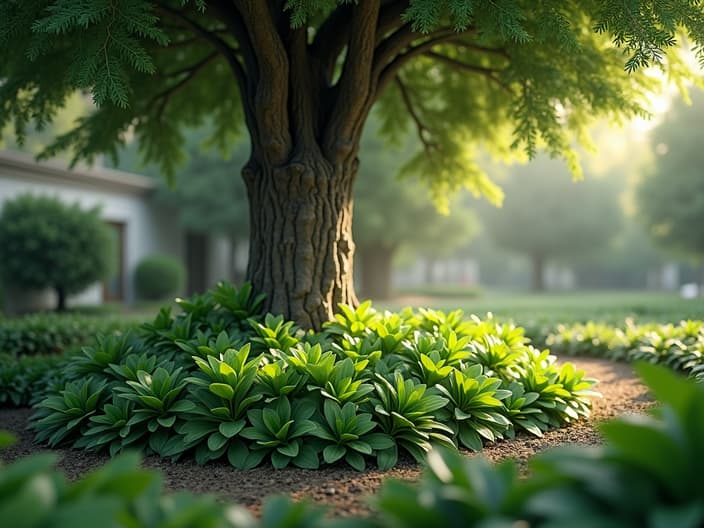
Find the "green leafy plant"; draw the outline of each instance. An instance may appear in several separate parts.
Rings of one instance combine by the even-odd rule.
[[[69,376],[73,379],[79,379],[85,376],[89,376],[106,372],[111,373],[110,365],[118,365],[129,355],[132,350],[131,337],[128,333],[120,335],[97,335],[95,346],[87,346],[83,348],[80,354],[73,358],[67,369]]]
[[[156,473],[138,468],[139,460],[135,454],[121,455],[101,469],[76,482],[69,482],[52,468],[57,458],[52,454],[35,455],[6,466],[0,464],[0,521],[3,525],[36,528],[61,521],[67,526],[83,526],[95,519],[133,526],[186,526],[214,528],[282,528],[292,526],[326,528],[349,526],[365,528],[448,526],[486,527],[533,526],[547,527],[584,526],[631,528],[668,526],[699,528],[704,522],[704,489],[699,485],[704,465],[704,400],[704,387],[658,366],[642,364],[636,368],[660,404],[647,415],[628,415],[601,426],[605,444],[591,447],[564,447],[541,453],[530,461],[527,474],[519,474],[516,463],[509,460],[492,467],[482,456],[467,457],[451,449],[433,449],[426,455],[424,472],[418,482],[386,481],[373,503],[373,515],[342,520],[325,518],[323,509],[286,498],[266,499],[259,520],[242,510],[229,508],[211,499],[182,494],[163,498]],[[329,399],[325,401],[324,422],[307,426],[317,438],[306,438],[306,442],[325,441],[326,460],[343,460],[350,451],[366,457],[369,449],[356,443],[376,434],[366,413],[350,403],[341,406]],[[262,442],[273,442],[261,451],[268,454],[279,443],[266,424],[288,437],[295,418],[314,414],[314,410],[296,411],[281,398],[255,421]],[[508,409],[527,409],[537,400],[523,393],[519,382],[511,382],[512,395],[504,400]],[[10,436],[0,432],[0,447],[10,444]],[[284,454],[280,465],[286,465],[291,458]],[[382,449],[389,438],[376,445]]]
[[[421,461],[432,444],[444,445],[455,448],[452,440],[453,432],[450,428],[435,419],[434,412],[446,405],[448,400],[422,384],[418,384],[411,379],[405,380],[397,371],[391,381],[377,374],[374,382],[375,394],[371,400],[374,414],[378,421],[381,431],[395,439],[398,445],[410,453],[416,460]],[[397,446],[377,451],[377,463],[380,468],[385,469],[392,467],[396,464],[398,453]]]
[[[318,454],[312,446],[303,442],[303,437],[307,436],[317,429],[315,422],[309,420],[315,412],[315,404],[308,400],[298,399],[292,406],[287,397],[281,397],[267,405],[262,409],[252,409],[247,412],[248,419],[252,425],[242,430],[241,436],[255,441],[248,453],[243,449],[235,453],[228,453],[231,463],[237,467],[247,468],[256,466],[265,456],[269,455],[273,468],[282,469],[290,463],[302,468],[315,469],[319,466]]]
[[[464,446],[475,451],[481,450],[483,446],[483,441],[493,442],[503,437],[505,432],[511,427],[511,422],[506,416],[503,401],[511,395],[510,391],[501,388],[503,382],[497,378],[492,378],[482,375],[482,365],[474,365],[462,371],[455,370],[443,383],[437,386],[438,390],[446,396],[451,404],[448,410],[457,427],[457,436],[460,443]]]
[[[84,432],[89,418],[97,412],[106,396],[105,392],[106,382],[97,380],[93,378],[88,378],[80,382],[70,382],[56,395],[50,395],[36,406],[37,411],[32,417],[33,423],[32,427],[37,431],[36,440],[40,442],[45,442],[52,447],[79,436]]]
[[[264,319],[263,324],[255,320],[250,320],[250,324],[257,334],[257,337],[253,337],[251,341],[258,349],[262,351],[277,350],[285,352],[298,343],[300,339],[295,335],[299,332],[292,321],[285,322],[283,316],[274,316],[267,314]]]
[[[271,401],[282,396],[295,397],[303,388],[308,378],[307,374],[302,374],[296,371],[294,368],[288,367],[288,363],[283,359],[262,365],[258,370],[257,375],[259,383],[257,388],[264,396],[267,402]]]
[[[351,402],[345,403],[342,407],[335,401],[326,399],[324,403],[324,415],[325,421],[321,424],[316,423],[316,427],[310,434],[323,440],[325,444],[322,454],[325,462],[331,464],[343,459],[352,467],[359,471],[363,471],[366,465],[364,455],[372,455],[376,452],[391,449],[395,446],[394,440],[386,434],[370,432],[377,426],[370,413],[360,413],[357,406]]]
[[[308,385],[309,390],[318,390],[323,397],[331,399],[341,404],[348,402],[360,403],[368,400],[367,395],[373,391],[374,387],[363,379],[357,379],[360,373],[366,366],[366,362],[353,363],[350,357],[336,363],[329,374],[329,377],[322,383],[323,379],[322,375],[324,371],[314,371],[316,376],[311,375],[311,381]],[[311,373],[310,366],[307,372]]]
[[[83,435],[74,442],[73,447],[83,449],[97,451],[106,447],[109,451],[110,456],[114,456],[122,449],[123,439],[129,435],[130,429],[128,422],[132,414],[133,402],[114,394],[112,403],[105,403],[102,414],[90,416],[88,425]]]
[[[503,402],[506,408],[508,417],[510,418],[511,426],[506,432],[506,436],[511,438],[515,436],[516,429],[523,430],[538,437],[542,437],[544,432],[548,429],[548,420],[542,407],[534,404],[539,399],[540,395],[534,392],[526,392],[524,386],[520,383],[513,381],[506,388],[512,393]]]
[[[65,442],[84,449],[114,453],[131,447],[166,457],[193,456],[199,464],[222,458],[239,468],[252,468],[268,459],[277,468],[290,464],[306,467],[341,459],[358,469],[374,458],[379,467],[386,469],[397,463],[400,448],[420,461],[434,443],[452,448],[458,443],[473,449],[523,428],[537,434],[588,415],[594,393],[591,380],[569,366],[558,368],[548,351],[541,352],[529,346],[519,328],[476,318],[465,319],[460,311],[450,313],[404,310],[396,314],[376,312],[370,304],[347,310],[323,332],[301,332],[283,318],[255,313],[260,305],[247,284],[238,289],[222,283],[214,290],[178,302],[182,312],[174,315],[166,308],[136,333],[105,336],[45,374],[47,383],[27,381],[26,372],[0,362],[0,383],[16,383],[24,398],[44,399],[32,424],[41,441]],[[64,401],[65,390],[83,403],[68,406]],[[690,326],[688,341],[695,347],[697,332]],[[90,378],[93,384],[84,396],[80,384]],[[98,401],[86,401],[101,384]],[[64,376],[77,383],[64,387]],[[325,430],[325,439],[312,434]]]
[[[198,463],[203,463],[221,457],[235,443],[233,450],[245,450],[247,446],[237,437],[246,424],[245,413],[254,404],[264,396],[260,393],[255,393],[254,389],[257,373],[257,358],[247,361],[250,351],[250,346],[246,345],[238,350],[229,349],[219,358],[212,355],[207,355],[207,360],[196,356],[193,358],[200,371],[184,381],[190,383],[195,403],[188,417],[178,430],[184,437],[184,446],[193,446],[207,437],[207,441],[198,445],[195,456]]]
[[[331,334],[342,335],[346,334],[355,337],[364,337],[368,330],[380,321],[381,317],[378,313],[372,306],[371,301],[365,301],[355,308],[344,304],[339,304],[340,313],[335,315],[335,320],[324,325],[325,330]]]
[[[253,295],[252,284],[248,283],[243,284],[239,289],[230,283],[224,282],[219,282],[211,294],[213,299],[217,302],[220,307],[232,316],[238,321],[246,321],[253,317],[261,315],[262,307],[266,296],[262,294]]]
[[[181,368],[170,371],[163,367],[158,367],[151,373],[137,370],[137,380],[128,380],[125,385],[116,386],[114,390],[121,397],[134,402],[134,410],[126,425],[129,427],[129,433],[123,438],[123,446],[130,446],[136,443],[141,446],[147,446],[156,453],[166,455],[181,452],[180,439],[174,436],[173,429],[177,419],[194,408],[193,402],[179,398],[187,383]]]

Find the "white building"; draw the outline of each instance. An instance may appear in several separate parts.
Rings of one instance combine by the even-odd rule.
[[[156,205],[152,199],[156,185],[152,179],[139,175],[103,168],[83,168],[68,169],[65,163],[56,161],[36,162],[30,155],[0,150],[0,210],[5,201],[27,193],[55,197],[66,203],[77,203],[84,208],[100,207],[103,219],[113,229],[117,260],[114,275],[103,284],[95,284],[80,294],[69,298],[69,304],[99,304],[105,301],[132,303],[136,300],[134,273],[137,265],[143,258],[155,254],[168,254],[183,261],[187,270],[189,292],[201,290],[227,275],[226,261],[218,257],[222,252],[222,240],[212,240],[207,236],[188,233],[179,225],[175,212]],[[43,303],[49,303],[51,299],[43,299]]]

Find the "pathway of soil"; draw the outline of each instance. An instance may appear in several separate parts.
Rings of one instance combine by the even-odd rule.
[[[306,498],[329,505],[333,515],[349,515],[369,512],[368,497],[375,493],[385,478],[416,479],[420,471],[417,465],[409,460],[390,471],[383,472],[373,469],[361,474],[347,467],[329,467],[315,471],[292,468],[278,471],[265,467],[247,471],[237,470],[223,462],[199,466],[189,459],[173,463],[150,456],[144,463],[145,467],[156,468],[163,473],[167,486],[172,490],[188,489],[195,492],[212,493],[228,501],[244,505],[257,514],[263,497],[274,494],[288,494],[295,499]],[[569,444],[594,445],[600,443],[600,437],[594,426],[602,421],[618,415],[642,412],[652,404],[646,389],[634,375],[630,365],[589,358],[569,359],[581,369],[586,370],[588,376],[601,380],[597,388],[605,397],[595,400],[591,419],[547,434],[542,438],[523,436],[486,447],[482,454],[495,461],[511,457],[523,463],[531,456],[552,446]],[[0,410],[0,430],[10,430],[19,438],[18,443],[0,453],[0,458],[6,461],[47,449],[32,443],[32,434],[25,429],[32,411],[28,409]],[[67,449],[57,450],[62,457],[60,466],[70,478],[76,478],[105,462],[108,457]]]

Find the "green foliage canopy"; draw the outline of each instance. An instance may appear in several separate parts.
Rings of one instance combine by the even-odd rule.
[[[110,270],[112,249],[108,228],[101,220],[97,209],[85,210],[76,205],[66,205],[57,199],[43,196],[22,195],[5,203],[0,218],[0,273],[5,284],[31,289],[54,288],[59,295],[59,309],[63,308],[62,299],[66,295],[79,292],[91,284],[107,276]]]
[[[331,125],[344,107],[355,108],[359,98],[379,104],[386,135],[393,137],[414,126],[425,148],[409,165],[432,185],[437,200],[463,185],[498,199],[497,189],[474,161],[475,147],[489,144],[497,154],[506,154],[508,146],[521,147],[531,155],[542,145],[553,155],[565,155],[577,171],[571,147],[574,136],[580,137],[594,117],[643,114],[644,93],[657,82],[641,74],[624,74],[661,61],[685,35],[695,45],[700,60],[704,51],[704,15],[700,2],[588,0],[563,3],[508,0],[500,3],[459,0],[372,1],[365,4],[331,0],[300,0],[285,2],[226,2],[219,0],[46,0],[8,1],[0,4],[0,47],[8,51],[0,61],[0,127],[11,122],[21,138],[32,119],[43,125],[49,122],[75,90],[91,91],[99,110],[79,120],[73,130],[59,136],[45,154],[72,149],[77,160],[105,152],[115,157],[128,132],[138,136],[143,159],[159,163],[170,175],[184,159],[184,127],[199,125],[209,118],[214,123],[211,144],[227,151],[245,123],[254,139],[271,121],[257,109],[294,93],[276,83],[309,71],[317,74],[307,93],[318,105],[319,142],[348,138],[325,138],[326,131],[343,134]],[[293,120],[282,114],[275,118],[283,144],[296,133]],[[305,35],[304,62],[288,53],[299,35]],[[675,77],[687,76],[675,53],[668,54],[667,61]],[[372,53],[363,44],[375,38]]]

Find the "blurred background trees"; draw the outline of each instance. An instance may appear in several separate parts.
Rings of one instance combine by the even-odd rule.
[[[482,225],[498,247],[525,255],[529,258],[532,267],[531,284],[534,290],[545,289],[544,277],[546,264],[552,260],[562,258],[576,259],[601,252],[621,229],[622,215],[618,201],[618,188],[606,179],[598,180],[588,176],[582,181],[573,182],[564,163],[546,158],[539,158],[524,166],[512,167],[506,180],[501,182],[505,196],[502,208],[481,206]]]
[[[643,172],[637,195],[638,212],[650,235],[660,247],[691,256],[699,265],[704,265],[704,142],[702,138],[702,125],[704,121],[704,92],[696,91],[692,93],[692,106],[678,100],[662,122],[653,132],[649,143],[656,156],[653,165]]]

